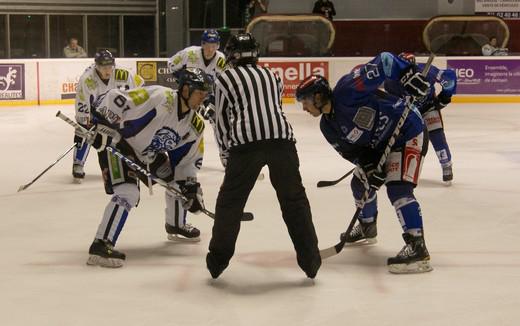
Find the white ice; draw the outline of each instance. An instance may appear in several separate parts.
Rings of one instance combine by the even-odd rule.
[[[245,209],[255,213],[255,220],[242,224],[235,257],[218,280],[213,281],[204,265],[213,220],[203,215],[190,216],[189,221],[202,230],[202,241],[197,244],[169,243],[164,230],[164,207],[162,190],[156,186],[153,197],[143,188],[140,205],[131,212],[117,245],[127,256],[126,266],[116,270],[85,266],[87,252],[109,197],[104,193],[95,155],[92,151],[86,168],[86,180],[82,185],[72,184],[70,154],[27,190],[17,194],[18,187],[29,182],[72,144],[72,128],[54,116],[59,108],[72,118],[73,106],[0,108],[0,210],[0,325],[248,325],[472,325],[518,325],[520,318],[520,106],[504,104],[453,104],[443,112],[448,140],[454,156],[454,184],[449,188],[442,184],[440,166],[431,147],[424,166],[420,184],[416,191],[423,212],[426,238],[434,269],[431,273],[412,275],[393,275],[387,272],[386,258],[395,255],[403,245],[399,222],[383,188],[379,195],[379,243],[370,247],[345,249],[338,255],[324,261],[315,281],[307,280],[296,264],[294,252],[265,169],[266,178],[256,184]],[[318,120],[287,105],[287,115],[295,130],[303,179],[311,205],[321,249],[336,244],[355,211],[347,179],[335,187],[317,189],[318,180],[335,180],[353,167],[338,156],[319,133]],[[206,159],[200,175],[207,207],[212,211],[223,175],[211,130],[206,128]]]

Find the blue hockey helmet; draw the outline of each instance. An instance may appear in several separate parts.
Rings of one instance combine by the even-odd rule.
[[[218,32],[214,29],[210,29],[206,30],[202,33],[201,40],[202,43],[219,43],[220,41],[220,37]]]
[[[99,66],[115,65],[115,59],[112,53],[108,50],[104,49],[105,50],[101,50],[95,54],[95,58],[94,59],[95,63]]]
[[[322,96],[321,102],[323,103],[327,102],[332,97],[332,91],[326,78],[320,75],[310,75],[303,80],[298,86],[296,90],[296,100],[299,102],[307,98],[312,97],[316,94],[321,94]]]
[[[183,69],[182,73],[179,78],[178,82],[179,86],[179,90],[182,91],[183,86],[187,85],[189,88],[189,97],[194,90],[200,90],[210,92],[212,88],[212,80],[202,69],[198,68],[187,68]]]
[[[399,58],[404,60],[414,65],[416,64],[416,59],[414,54],[410,52],[403,52],[398,55]]]

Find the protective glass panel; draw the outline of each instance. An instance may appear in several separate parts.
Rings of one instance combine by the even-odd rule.
[[[124,53],[125,57],[155,57],[155,49],[154,42],[155,38],[154,33],[155,16],[124,16],[124,43],[125,51]]]
[[[45,17],[42,15],[10,15],[10,26],[11,58],[40,58],[45,57]]]
[[[115,56],[119,56],[119,27],[118,16],[88,16],[87,20],[88,24],[88,53],[93,55],[97,52],[103,49],[107,49],[112,52]]]
[[[84,49],[83,34],[83,23],[82,16],[76,15],[59,15],[61,16],[52,15],[50,18],[50,45],[51,57],[56,58],[65,57],[64,48],[68,45],[71,38],[77,39],[77,45],[78,45]],[[71,49],[80,51],[80,49],[73,45]],[[89,54],[93,57],[93,52]]]

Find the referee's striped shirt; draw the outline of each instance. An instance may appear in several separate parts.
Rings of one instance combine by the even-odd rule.
[[[219,76],[215,84],[216,128],[217,140],[222,151],[226,151],[233,147],[262,140],[275,139],[284,139],[295,141],[293,131],[282,110],[282,97],[283,85],[279,77],[266,68],[253,65],[245,65],[226,70]]]

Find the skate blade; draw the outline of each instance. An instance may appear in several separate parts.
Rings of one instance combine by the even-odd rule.
[[[94,255],[90,255],[86,263],[87,265],[92,266],[99,266],[107,268],[119,268],[123,266],[124,262],[122,259],[106,258],[100,256]]]
[[[408,264],[398,264],[388,265],[389,272],[395,274],[412,274],[429,272],[433,270],[431,266],[429,261],[418,261],[420,262],[416,262]]]
[[[452,185],[452,180],[448,180],[450,181],[443,181],[444,185],[448,187]]]
[[[172,234],[168,234],[167,239],[176,242],[180,242],[191,243],[200,242],[200,237],[191,238],[187,238],[179,235]]]
[[[346,242],[344,246],[345,247],[356,247],[361,246],[372,245],[377,243],[377,238],[368,238],[355,242]]]
[[[82,184],[83,180],[83,178],[74,178],[73,181],[74,184]]]

